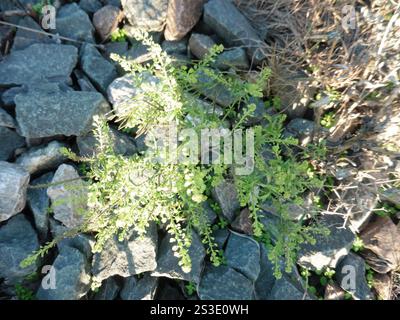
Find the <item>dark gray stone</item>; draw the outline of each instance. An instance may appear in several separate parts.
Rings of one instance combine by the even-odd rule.
[[[59,254],[52,265],[56,273],[56,285],[55,289],[44,289],[41,285],[35,296],[40,300],[78,300],[84,296],[90,290],[90,281],[89,266],[85,256],[77,249],[69,247],[64,247]]]
[[[260,250],[259,245],[256,241],[249,237],[241,235],[231,232],[225,251],[224,255],[227,261],[227,265],[239,272],[240,272],[248,278],[253,282],[256,280],[260,272]]]
[[[143,277],[138,279],[134,277],[129,277],[124,279],[123,287],[120,293],[121,300],[153,300],[158,286],[158,278],[150,276],[150,273],[145,273]]]
[[[238,198],[237,192],[234,183],[226,180],[224,180],[217,186],[212,190],[212,195],[214,199],[219,205],[222,211],[223,216],[230,222],[232,222],[240,208],[240,204]]]
[[[34,147],[25,152],[17,158],[16,163],[20,165],[26,169],[30,174],[35,174],[57,168],[60,165],[67,160],[67,157],[61,153],[61,148],[67,147],[67,145],[63,143],[57,141],[53,141],[46,145],[42,146]]]
[[[12,116],[4,110],[5,109],[0,108],[0,127],[5,127],[15,129],[16,127],[16,122]]]
[[[0,222],[4,221],[22,211],[25,206],[26,200],[26,196],[27,188],[29,181],[30,177],[29,173],[20,166],[16,164],[10,163],[4,161],[0,161]]]
[[[252,27],[249,22],[240,12],[230,0],[211,0],[204,5],[204,14],[203,18],[205,23],[212,27],[218,35],[220,37],[230,46],[244,46],[247,50],[249,58],[256,64],[260,64],[265,57],[260,48],[262,42],[257,33]]]
[[[165,25],[168,6],[168,0],[121,0],[122,7],[126,17],[129,22],[132,26],[137,27],[143,30],[148,31],[162,31]]]
[[[13,130],[9,129],[10,128],[0,126],[0,161],[5,161],[10,159],[14,154],[17,149],[22,147],[25,146],[25,139],[20,136]]]
[[[284,274],[280,279],[276,280],[271,292],[266,300],[310,300],[313,298],[302,288],[301,284],[294,280],[288,275]]]
[[[276,281],[276,277],[274,275],[274,267],[273,263],[269,260],[268,256],[268,252],[264,245],[260,243],[260,272],[258,277],[255,283],[255,293],[256,299],[261,300],[267,300],[273,288]]]
[[[176,243],[170,242],[172,236],[168,235],[162,240],[157,261],[157,266],[155,270],[152,274],[152,276],[159,277],[166,277],[174,279],[179,279],[199,283],[201,271],[203,267],[203,263],[206,253],[199,236],[194,231],[192,233],[191,245],[189,249],[189,254],[191,261],[191,268],[189,272],[186,270],[182,270],[182,268],[179,264],[179,258],[174,255],[173,247],[174,247]]]
[[[96,281],[100,282],[114,275],[119,275],[123,277],[127,277],[149,271],[154,271],[157,265],[156,259],[158,236],[156,226],[151,224],[146,234],[142,237],[137,236],[135,232],[131,232],[126,239],[121,242],[115,237],[108,241],[101,252],[95,254],[93,259],[92,270],[93,275]]]
[[[39,266],[39,262],[37,261],[30,266],[25,268],[20,268],[20,262],[26,258],[35,251],[39,249],[39,244],[36,233],[29,222],[22,213],[8,220],[7,224],[0,228],[0,278],[4,278],[7,285],[14,285],[23,280],[24,277],[36,271]]]
[[[93,128],[93,117],[96,115],[104,115],[110,110],[107,102],[101,94],[93,92],[72,91],[62,92],[56,84],[45,84],[47,85],[31,86],[27,92],[19,94],[15,97],[16,107],[16,116],[21,135],[27,138],[37,138],[52,137],[58,135],[73,136],[71,135],[79,136],[87,133]]]
[[[370,300],[375,299],[370,289],[366,280],[365,274],[366,270],[365,265],[365,261],[359,256],[353,253],[349,253],[340,263],[337,268],[336,275],[338,282],[343,289],[351,293],[356,300]]]
[[[316,127],[315,126],[314,122],[309,120],[298,118],[297,118],[290,121],[286,128],[289,134],[293,136],[298,139],[301,144],[304,145],[311,141],[313,139]]]
[[[57,33],[62,36],[70,38],[74,40],[83,41],[91,43],[94,43],[94,28],[89,17],[86,12],[79,7],[77,3],[71,3],[63,6],[58,10],[56,20],[56,29],[55,33]]]
[[[23,50],[14,51],[3,60],[0,64],[0,85],[7,86],[18,85],[32,83],[37,83],[46,79],[53,81],[68,82],[71,73],[77,62],[78,53],[76,48],[69,45],[47,44],[34,44]]]
[[[15,104],[14,99],[16,95],[22,92],[24,92],[25,89],[22,87],[13,87],[3,92],[2,97],[2,102],[3,102],[5,106],[15,106]]]
[[[79,3],[80,8],[86,12],[90,14],[92,14],[102,8],[103,5],[101,1],[99,0],[80,0]]]
[[[226,229],[218,229],[214,231],[213,230],[213,235],[215,243],[218,245],[218,249],[223,249],[230,235],[230,232]]]
[[[149,51],[149,48],[141,42],[137,41],[134,41],[131,47],[127,52],[125,56],[127,60],[132,62],[141,63],[147,62],[151,60],[151,55]]]
[[[319,235],[315,235],[316,243],[315,245],[309,244],[302,244],[298,254],[298,263],[304,267],[313,270],[322,270],[327,267],[331,268],[335,268],[340,259],[347,255],[352,247],[355,237],[354,233],[346,226],[344,228],[344,220],[342,216],[336,215],[324,215],[320,222],[321,226],[328,228],[330,232],[329,236]]]
[[[231,68],[235,69],[244,70],[248,70],[250,66],[249,67],[249,62],[247,57],[246,52],[243,48],[232,48],[234,49],[224,51],[219,55],[217,57],[215,62],[213,66],[223,71],[225,71]]]
[[[162,44],[162,49],[168,54],[180,54],[184,55],[187,54],[187,40],[173,41],[169,41],[165,40]]]
[[[94,300],[112,300],[116,299],[121,288],[117,282],[114,277],[112,277],[105,280],[99,289],[93,297]]]
[[[90,79],[98,88],[102,93],[106,94],[107,89],[110,84],[118,75],[115,66],[110,62],[103,57],[94,46],[89,44],[84,44],[81,49],[81,63],[82,69]]]
[[[41,238],[41,239],[45,239],[48,233],[49,227],[49,216],[50,200],[47,194],[47,188],[46,186],[39,188],[29,188],[27,195],[27,201],[30,208],[33,214],[34,219],[36,228]],[[30,182],[32,186],[37,186],[46,185],[51,182],[53,177],[53,173],[48,173]]]
[[[240,273],[229,267],[225,266],[214,267],[212,266],[207,266],[204,271],[198,289],[198,294],[201,300],[251,300],[253,295],[253,282]]]
[[[199,59],[203,59],[209,52],[210,49],[216,44],[212,38],[206,35],[196,33],[192,33],[192,34],[189,40],[189,47],[192,54]]]

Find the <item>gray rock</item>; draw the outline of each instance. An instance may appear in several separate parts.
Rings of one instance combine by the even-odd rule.
[[[21,147],[25,146],[25,139],[18,135],[15,131],[10,129],[6,127],[0,126],[0,161],[8,160],[12,157],[13,157],[16,150]]]
[[[238,233],[231,232],[225,251],[224,255],[227,261],[227,265],[239,272],[240,272],[248,278],[253,282],[258,278],[260,271],[260,250],[259,245],[256,241],[249,237],[237,234]]]
[[[121,0],[122,7],[126,17],[130,24],[135,27],[142,29],[146,31],[162,31],[165,25],[168,6],[168,0]]]
[[[72,91],[62,92],[56,84],[47,84],[45,85],[31,86],[27,92],[19,94],[15,97],[16,107],[16,116],[21,135],[27,138],[37,138],[52,137],[58,135],[73,136],[71,135],[79,136],[87,133],[93,128],[93,117],[96,115],[104,115],[110,110],[107,102],[101,94],[93,92]],[[64,116],[60,117],[61,113]]]
[[[106,279],[101,286],[92,299],[97,300],[113,300],[117,297],[120,290],[121,289],[114,277],[109,277],[111,278]]]
[[[5,127],[15,129],[16,127],[16,122],[13,117],[4,110],[5,109],[0,108],[0,127]]]
[[[70,38],[75,40],[88,42],[90,43],[94,43],[94,39],[93,36],[94,32],[94,28],[87,13],[83,10],[75,3],[71,3],[63,6],[58,10],[56,20],[56,33],[62,36]]]
[[[97,11],[101,9],[103,5],[101,1],[99,0],[80,0],[79,3],[80,8],[86,12],[90,14],[92,14]]]
[[[302,287],[300,283],[291,279],[289,275],[285,274],[281,278],[276,281],[267,299],[268,300],[308,300],[312,299],[306,291]]]
[[[131,47],[127,52],[125,56],[128,61],[139,63],[142,63],[150,61],[152,57],[148,47],[141,42],[137,41],[133,41]]]
[[[214,231],[213,230],[213,235],[215,243],[218,245],[218,249],[223,249],[230,235],[230,232],[226,229],[218,229]]]
[[[293,136],[298,139],[301,145],[305,145],[309,142],[311,142],[314,136],[314,133],[316,128],[314,122],[309,120],[298,118],[297,118],[290,121],[286,128],[289,133]]]
[[[327,267],[331,268],[335,268],[340,259],[347,255],[352,247],[355,237],[354,233],[347,227],[343,227],[344,223],[343,217],[338,215],[325,215],[321,218],[320,225],[329,229],[330,233],[328,236],[320,235],[315,235],[316,243],[315,245],[309,244],[303,244],[300,249],[298,255],[298,263],[304,267],[313,270],[322,270]]]
[[[81,63],[82,69],[85,73],[90,79],[98,88],[101,92],[105,94],[109,85],[118,75],[115,66],[110,62],[103,57],[94,46],[89,44],[84,44],[81,49]]]
[[[253,293],[253,282],[240,273],[227,266],[218,266],[220,267],[207,266],[202,276],[198,289],[198,294],[201,300],[251,300]]]
[[[252,219],[250,215],[250,212],[248,208],[244,208],[236,218],[231,224],[231,228],[236,231],[251,236],[253,233],[253,223]]]
[[[39,262],[37,261],[30,266],[22,269],[19,264],[24,259],[28,257],[34,251],[39,250],[39,244],[36,233],[29,222],[22,213],[8,220],[7,224],[0,228],[0,278],[4,278],[7,285],[14,285],[20,281],[22,281],[24,277],[36,271],[39,266]]]
[[[230,0],[211,0],[204,5],[204,13],[203,18],[204,22],[214,29],[217,34],[230,46],[241,46],[246,47],[249,58],[256,64],[260,64],[265,57],[260,48],[262,42],[257,33],[252,27],[249,22],[240,12]]]
[[[187,54],[187,40],[173,41],[169,41],[165,40],[162,44],[162,49],[168,54],[180,54],[184,55]]]
[[[26,169],[30,174],[36,174],[45,171],[57,168],[62,163],[67,160],[67,157],[61,153],[60,149],[67,146],[65,144],[57,141],[53,141],[48,144],[44,146],[33,147],[23,154],[17,158],[16,163],[20,165]]]
[[[134,139],[124,134],[113,128],[110,128],[110,138],[113,145],[113,149],[115,153],[127,156],[134,155],[137,151],[136,145]],[[82,137],[77,137],[77,143],[79,150],[79,156],[90,157],[98,153],[98,149],[97,148],[99,143],[97,139],[92,132]]]
[[[390,188],[383,191],[382,195],[384,198],[386,200],[390,202],[396,206],[400,206],[400,189],[396,188]],[[1,119],[1,114],[0,117]]]
[[[41,285],[36,295],[39,300],[77,300],[83,297],[90,290],[90,281],[89,266],[85,256],[81,252],[76,249],[68,247],[64,247],[60,252],[53,264],[56,274],[56,289],[44,289]]]
[[[353,295],[354,299],[361,300],[370,300],[375,299],[367,283],[365,275],[366,270],[364,260],[359,256],[353,253],[349,253],[339,264],[336,272],[336,276],[341,287],[345,290],[349,292]]]
[[[128,40],[132,45],[136,43],[137,41],[135,37],[135,33],[137,32],[137,27],[134,26],[127,23],[123,27],[124,32],[125,30],[126,37]],[[163,33],[161,32],[154,31],[152,32],[148,32],[149,36],[151,37],[154,42],[160,44],[163,38]]]
[[[58,168],[54,175],[52,182],[53,185],[48,188],[47,193],[51,200],[54,213],[54,218],[63,223],[67,228],[73,228],[79,226],[84,220],[83,215],[87,209],[87,192],[85,183],[81,180],[77,171],[72,165],[62,164]]]
[[[192,54],[199,59],[203,59],[209,52],[210,49],[216,44],[212,38],[206,35],[196,33],[192,33],[192,34],[189,40],[189,47]]]
[[[128,50],[128,42],[124,41],[120,41],[122,42],[110,42],[106,44],[105,45],[105,54],[108,59],[111,59],[111,54],[117,54],[121,56],[125,56]]]
[[[106,5],[97,11],[93,16],[93,23],[96,30],[100,37],[103,41],[107,39],[114,30],[118,27],[118,23],[122,20],[123,16],[122,11],[117,7],[110,5]]]
[[[31,83],[36,83],[45,79],[52,81],[68,82],[71,73],[77,62],[78,53],[75,47],[69,45],[47,44],[34,44],[23,50],[14,51],[3,60],[0,64],[0,85],[7,86]]]
[[[22,211],[25,206],[26,201],[26,197],[27,187],[29,182],[30,176],[28,172],[24,170],[21,166],[14,164],[2,161],[0,161],[0,222],[7,220],[11,217]]]
[[[104,3],[110,5],[112,5],[116,7],[121,7],[121,0],[103,0]]]
[[[231,68],[243,70],[248,70],[250,66],[249,67],[249,62],[247,57],[246,52],[243,48],[232,48],[234,49],[224,51],[219,55],[217,57],[215,62],[213,66],[223,71],[225,71]]]
[[[55,40],[43,34],[38,33],[18,28],[15,35],[12,48],[12,51],[24,49],[35,43],[55,43]],[[18,24],[23,27],[32,29],[34,30],[43,31],[39,24],[30,16],[26,16],[19,20]]]
[[[258,277],[255,283],[255,293],[256,299],[261,300],[267,300],[273,288],[276,281],[274,274],[274,267],[273,263],[269,260],[268,256],[268,252],[264,245],[260,243],[260,272]]]
[[[41,239],[45,239],[47,236],[49,228],[49,216],[50,200],[47,194],[47,187],[43,187],[39,188],[32,188],[28,190],[27,197],[27,201],[30,208],[33,214],[34,219],[36,228],[38,231]],[[46,185],[52,182],[53,177],[53,173],[48,173],[30,182],[32,186],[37,186]]]
[[[223,216],[230,222],[232,222],[240,208],[240,204],[238,198],[237,192],[234,183],[226,180],[224,180],[217,186],[212,190],[212,195],[214,199],[219,205],[222,211]]]
[[[127,277],[149,271],[154,271],[157,265],[156,260],[158,236],[156,226],[152,223],[147,232],[143,237],[139,237],[133,230],[128,237],[121,242],[115,237],[108,241],[101,252],[95,254],[93,259],[92,270],[93,275],[96,281],[100,282],[114,275],[119,275],[123,277]]]
[[[175,243],[171,242],[171,237],[169,234],[162,240],[157,261],[157,267],[151,275],[157,277],[166,277],[174,279],[179,279],[199,283],[200,279],[200,275],[203,267],[203,263],[206,253],[199,236],[194,231],[192,233],[191,245],[189,249],[189,254],[191,261],[191,268],[189,272],[182,270],[182,268],[179,264],[179,258],[174,255],[173,247],[175,246]]]
[[[25,91],[26,90],[22,87],[13,87],[3,92],[2,96],[2,100],[5,106],[15,106],[14,97],[18,94]]]
[[[150,273],[145,273],[143,277],[138,279],[134,277],[129,277],[124,279],[123,287],[120,293],[121,300],[153,300],[158,286],[158,278],[150,276]]]

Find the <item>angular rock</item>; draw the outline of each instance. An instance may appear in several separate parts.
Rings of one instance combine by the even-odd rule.
[[[252,218],[251,220],[249,209],[245,207],[240,213],[232,223],[231,225],[232,229],[238,232],[243,233],[248,235],[252,235],[253,233]]]
[[[5,127],[15,129],[16,127],[16,122],[12,116],[7,113],[4,109],[0,108],[0,127]]]
[[[87,209],[87,192],[85,183],[81,180],[77,171],[72,165],[62,164],[58,168],[54,175],[52,182],[53,185],[48,188],[47,193],[51,200],[54,213],[54,218],[63,223],[67,228],[73,228],[79,226],[84,220],[83,215]]]
[[[62,92],[56,84],[43,84],[36,87],[31,86],[27,92],[19,94],[15,97],[16,107],[16,116],[22,136],[29,138],[37,138],[52,137],[58,135],[73,136],[71,135],[79,136],[87,133],[93,128],[93,117],[97,115],[105,115],[109,110],[109,106],[107,102],[101,94],[93,92],[72,91]],[[64,116],[60,117],[61,113]]]
[[[242,70],[248,70],[250,66],[249,67],[249,62],[247,57],[246,52],[243,48],[232,48],[234,49],[224,51],[219,55],[217,57],[215,62],[213,66],[223,71],[225,71],[231,68]]]
[[[99,0],[80,0],[79,3],[80,8],[86,12],[90,14],[92,14],[101,9],[103,5],[101,1]]]
[[[110,138],[113,145],[113,149],[115,153],[127,156],[133,155],[137,152],[137,148],[134,139],[128,136],[113,128],[110,128]],[[98,146],[99,142],[92,132],[82,137],[77,137],[77,143],[79,150],[79,155],[85,157],[89,157],[93,156],[98,153]]]
[[[33,252],[39,249],[39,244],[36,233],[29,222],[22,213],[8,220],[7,224],[0,228],[0,278],[4,278],[7,285],[14,285],[23,280],[24,277],[36,271],[39,266],[39,261],[35,261],[31,266],[22,269],[19,264]]]
[[[166,40],[174,41],[182,39],[196,24],[199,20],[201,16],[203,7],[205,0],[170,0],[168,6],[166,28],[164,34]]]
[[[51,141],[48,145],[44,146],[33,147],[23,154],[17,158],[16,163],[20,165],[27,171],[31,174],[34,174],[53,169],[57,168],[60,165],[67,160],[67,157],[61,153],[61,148],[67,147],[67,145],[63,143],[56,141]]]
[[[217,34],[230,46],[242,46],[246,48],[249,57],[256,65],[260,64],[265,57],[261,50],[260,45],[262,42],[257,33],[250,24],[249,22],[240,12],[230,0],[211,0],[204,5],[204,14],[203,18],[204,22],[214,29]]]
[[[115,237],[106,243],[102,251],[94,255],[92,266],[92,273],[96,280],[100,282],[114,275],[119,275],[123,277],[127,277],[149,271],[154,271],[157,265],[156,259],[158,236],[156,226],[152,224],[142,239],[133,232],[131,232],[129,236],[121,242]]]
[[[14,131],[8,128],[0,126],[0,161],[5,161],[10,159],[14,154],[17,149],[22,147],[25,146],[25,139],[23,138]]]
[[[257,279],[255,283],[255,293],[256,299],[261,300],[267,300],[272,290],[275,283],[276,279],[274,275],[274,267],[273,263],[269,260],[268,255],[268,251],[262,243],[260,246],[260,271]]]
[[[347,255],[352,247],[355,237],[354,233],[345,226],[344,225],[344,219],[338,215],[324,215],[320,222],[321,226],[328,228],[330,232],[329,236],[319,235],[315,235],[316,244],[303,244],[299,250],[298,259],[298,263],[305,268],[313,270],[322,270],[327,267],[331,268],[335,268],[340,259]]]
[[[288,132],[296,138],[298,139],[301,144],[301,145],[305,145],[310,142],[312,141],[314,134],[315,130],[315,126],[314,122],[309,120],[298,118],[297,118],[290,121],[286,128]]]
[[[192,33],[192,34],[189,40],[189,47],[192,54],[199,59],[203,59],[209,52],[210,49],[216,44],[212,38],[206,35],[196,33]]]
[[[83,297],[90,290],[90,282],[89,265],[84,255],[76,249],[68,247],[64,247],[59,253],[52,266],[55,270],[56,274],[56,285],[55,289],[45,289],[41,285],[36,295],[39,300],[77,300]]]
[[[97,11],[93,16],[93,24],[96,30],[100,37],[103,41],[107,39],[110,35],[118,26],[119,22],[123,19],[123,15],[122,11],[118,8],[114,6],[110,5],[106,5]]]
[[[146,31],[162,31],[165,25],[166,21],[168,5],[168,0],[121,0],[122,7],[125,15],[130,24],[135,27],[139,28]]]
[[[400,231],[389,217],[378,217],[375,222],[370,223],[360,235],[360,237],[364,244],[364,249],[361,253],[370,267],[377,272],[382,274],[399,269],[400,265]]]
[[[324,295],[324,300],[344,300],[345,298],[345,294],[346,292],[339,286],[335,283],[333,282],[327,284]]]
[[[231,232],[225,251],[224,255],[227,261],[227,265],[239,272],[240,272],[248,278],[253,282],[255,282],[259,275],[260,271],[260,249],[259,245],[256,241],[249,237],[244,236]]]
[[[62,36],[70,38],[75,40],[87,42],[94,43],[94,28],[87,13],[83,10],[75,3],[71,3],[63,6],[58,10],[56,20],[56,32]]]
[[[400,189],[396,188],[390,188],[383,191],[383,195],[384,199],[390,202],[396,206],[400,206]]]
[[[338,282],[342,288],[353,295],[354,299],[359,300],[368,300],[375,299],[367,283],[365,275],[366,269],[364,260],[359,256],[353,253],[349,253],[340,263],[337,268],[336,275]]]
[[[32,188],[28,190],[27,197],[27,201],[30,208],[33,214],[34,219],[36,228],[38,231],[41,239],[45,239],[48,233],[49,227],[49,216],[50,200],[47,194],[47,188],[43,185],[47,185],[52,182],[53,177],[53,173],[48,173],[30,182],[32,186],[44,186],[40,188]]]
[[[230,235],[230,232],[226,229],[216,229],[218,230],[214,230],[212,235],[214,238],[215,243],[218,245],[218,249],[223,249]]]
[[[22,87],[12,87],[3,92],[2,97],[1,96],[3,104],[8,107],[13,106],[15,106],[14,97],[18,94],[25,91],[25,88],[21,86]]]
[[[184,55],[187,54],[187,42],[186,40],[174,41],[169,41],[165,40],[162,44],[162,49],[168,54],[172,55],[176,54],[180,54]]]
[[[268,300],[308,300],[313,299],[309,295],[304,289],[298,281],[294,280],[287,274],[283,274],[282,278],[278,279],[275,283],[267,299]]]
[[[0,222],[7,220],[11,217],[22,211],[25,207],[26,199],[27,187],[29,182],[30,176],[28,172],[24,170],[21,166],[14,164],[2,161],[0,161]]]
[[[14,51],[3,60],[0,64],[0,85],[7,86],[18,85],[30,83],[36,83],[45,79],[52,81],[68,82],[71,73],[77,62],[78,54],[76,48],[69,45],[47,44],[34,44],[23,50]]]
[[[101,286],[92,299],[97,300],[113,300],[117,297],[120,290],[121,289],[114,277],[109,277],[111,278],[106,279]]]
[[[198,294],[201,300],[251,300],[253,295],[253,282],[240,273],[229,267],[225,266],[213,267],[215,266],[207,266],[204,271],[198,289]]]
[[[238,210],[240,209],[240,205],[235,185],[231,181],[224,180],[217,186],[212,190],[212,195],[214,199],[219,205],[222,211],[223,216],[231,223],[234,219]]]
[[[157,289],[158,283],[158,278],[150,276],[150,273],[145,273],[143,277],[139,279],[132,277],[125,278],[124,281],[123,287],[120,293],[121,300],[153,300]]]
[[[162,240],[157,261],[157,266],[155,270],[151,275],[157,277],[166,277],[174,279],[179,279],[196,283],[199,283],[200,279],[200,275],[203,267],[203,263],[206,253],[199,236],[194,231],[192,233],[191,245],[189,249],[189,255],[191,259],[191,269],[189,272],[185,272],[179,264],[179,259],[174,254],[173,248],[176,244],[171,241],[171,237],[169,234]]]

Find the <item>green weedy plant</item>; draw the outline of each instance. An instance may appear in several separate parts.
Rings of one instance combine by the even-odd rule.
[[[69,156],[75,161],[85,162],[85,177],[91,182],[88,187],[88,211],[85,215],[86,221],[83,225],[48,243],[20,264],[24,266],[34,262],[38,257],[42,256],[62,238],[81,232],[96,232],[95,252],[101,251],[107,241],[116,234],[121,241],[131,228],[140,236],[145,234],[151,222],[162,224],[171,236],[175,244],[173,249],[183,270],[187,272],[192,267],[188,252],[193,228],[201,237],[210,261],[216,266],[224,263],[223,253],[214,240],[211,227],[204,209],[204,203],[210,196],[210,190],[217,185],[226,177],[233,174],[229,167],[219,163],[204,164],[188,162],[185,157],[177,162],[155,162],[154,158],[163,157],[163,153],[146,152],[128,157],[115,154],[113,150],[106,119],[96,118],[94,134],[98,142],[96,157],[88,159],[81,159],[69,151]],[[259,78],[255,83],[244,82],[235,76],[222,73],[210,67],[219,53],[223,51],[223,46],[214,46],[206,58],[194,65],[177,67],[173,61],[146,33],[138,31],[134,36],[146,46],[151,55],[151,62],[144,64],[135,63],[114,55],[114,59],[131,74],[137,94],[125,104],[119,105],[115,115],[111,119],[117,122],[125,132],[134,132],[138,135],[147,134],[153,128],[174,123],[178,129],[194,128],[199,135],[202,128],[223,128],[228,118],[237,119],[234,129],[244,128],[245,120],[253,114],[255,106],[249,102],[251,98],[263,96],[262,90],[271,72],[266,68],[261,70]],[[241,205],[249,207],[253,221],[254,236],[265,243],[269,250],[269,258],[275,265],[275,275],[280,278],[282,258],[286,263],[286,271],[290,272],[295,260],[298,247],[302,242],[314,242],[313,234],[324,232],[321,228],[290,219],[288,208],[288,203],[303,204],[302,196],[306,190],[322,187],[322,183],[310,169],[308,160],[316,154],[315,149],[290,150],[298,145],[295,139],[282,137],[284,116],[266,116],[267,126],[255,126],[255,170],[251,175],[234,177]],[[213,90],[218,86],[223,86],[232,93],[231,104],[226,107],[221,117],[215,110],[205,110],[198,102],[199,92]],[[276,209],[279,219],[279,232],[274,239],[262,225],[259,205],[269,201]],[[264,159],[262,155],[266,148],[270,149],[273,156],[271,160]],[[188,155],[183,142],[178,148],[179,154]],[[238,105],[246,105],[245,112],[238,110]],[[200,80],[205,75],[209,79],[205,82]],[[192,123],[193,118],[197,119],[196,126]],[[320,154],[322,148],[316,148]],[[224,222],[220,219],[220,228]]]

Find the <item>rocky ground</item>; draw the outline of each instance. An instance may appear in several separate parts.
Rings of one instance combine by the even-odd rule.
[[[28,28],[22,29],[7,25],[0,25],[0,70],[0,299],[102,299],[106,300],[169,299],[269,299],[274,300],[299,299],[394,299],[399,291],[400,245],[399,205],[400,193],[395,184],[386,184],[388,180],[396,180],[400,165],[398,154],[375,155],[364,145],[352,148],[349,160],[340,162],[336,151],[346,144],[344,140],[332,139],[332,175],[337,197],[326,201],[321,223],[331,231],[329,237],[320,237],[315,245],[304,245],[297,256],[298,268],[276,280],[265,247],[253,239],[247,210],[241,209],[234,186],[228,180],[213,190],[213,195],[229,225],[215,232],[216,241],[224,248],[226,263],[218,268],[208,265],[204,246],[194,231],[190,252],[193,265],[190,273],[183,273],[173,252],[168,236],[163,236],[153,224],[143,239],[130,234],[123,242],[113,241],[100,253],[92,253],[93,235],[79,235],[59,241],[57,248],[28,268],[21,268],[19,263],[42,245],[83,221],[79,213],[85,199],[77,197],[83,184],[78,166],[59,151],[64,146],[76,151],[82,156],[93,155],[96,145],[91,131],[93,116],[111,111],[123,99],[133,94],[132,85],[121,67],[109,57],[113,52],[142,63],[149,59],[146,47],[131,36],[132,30],[138,27],[150,31],[154,40],[169,54],[180,61],[201,60],[213,45],[223,43],[227,49],[218,57],[214,67],[222,71],[232,68],[248,71],[249,77],[270,55],[263,49],[272,42],[265,29],[250,18],[249,7],[237,0],[235,4],[227,0],[136,0],[101,0],[55,1],[57,15],[55,37],[30,31],[42,31],[39,17],[32,8],[36,0],[1,0],[0,5],[0,20]],[[282,102],[284,111],[288,116],[286,132],[306,143],[318,133],[329,137],[329,130],[321,125],[316,105],[331,102],[313,97],[309,100],[299,97],[297,103]],[[111,131],[116,152],[126,155],[136,154],[142,147],[142,141],[113,127]],[[57,271],[57,288],[47,291],[41,286],[42,268],[51,264]],[[346,274],[341,271],[348,266],[354,267],[356,279],[354,291],[349,292],[344,286]],[[92,277],[103,283],[97,293],[90,290]],[[58,206],[51,212],[51,205],[63,200],[79,198]],[[58,182],[73,180],[74,188],[66,188]],[[114,35],[117,28],[124,30],[120,39]],[[377,188],[370,181],[385,181]],[[211,219],[216,222],[216,214],[210,209]],[[15,15],[11,11],[30,12]],[[221,94],[219,104],[225,105]],[[391,105],[398,105],[395,97]]]

